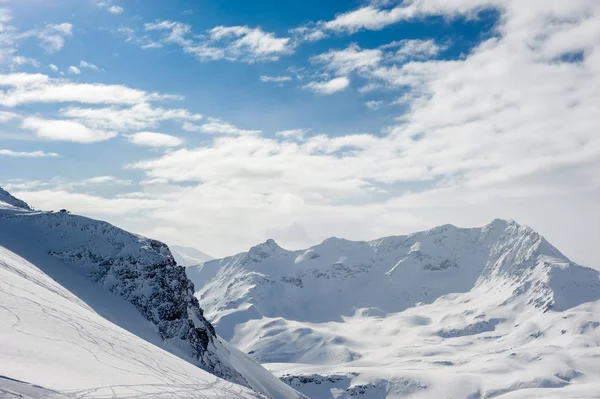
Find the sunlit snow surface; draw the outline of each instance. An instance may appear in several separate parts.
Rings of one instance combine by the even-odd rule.
[[[127,397],[169,398],[176,397],[205,398],[259,397],[247,389],[220,379],[151,344],[108,321],[25,259],[0,246],[0,349],[0,375],[5,377],[0,378],[0,397],[29,397],[38,398],[53,397],[96,398]],[[145,329],[149,337],[160,340],[149,324],[132,305],[113,295],[109,295],[74,273],[73,278],[86,289],[95,290],[116,313]],[[24,382],[32,382],[42,387],[36,387]]]
[[[463,229],[448,225],[408,236],[390,237],[370,242],[355,242],[333,238],[307,250],[289,252],[270,240],[255,247],[248,252],[188,269],[188,274],[195,284],[201,305],[217,330],[239,348],[260,361],[289,384],[312,398],[518,398],[600,398],[600,283],[598,271],[572,263],[533,230],[511,221],[496,220],[483,228]]]

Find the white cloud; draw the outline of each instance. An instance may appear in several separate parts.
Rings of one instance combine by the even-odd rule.
[[[300,27],[294,28],[289,31],[294,37],[298,41],[314,42],[325,38],[328,36],[325,32],[317,27],[313,26],[302,26]]]
[[[281,54],[290,53],[291,51],[289,38],[278,38],[272,33],[265,32],[258,28],[250,28],[246,26],[218,26],[210,30],[210,38],[216,41],[232,39],[228,44],[227,48],[232,54],[237,55],[248,53],[258,57],[267,56],[277,57]]]
[[[9,74],[5,74],[1,75],[2,79],[0,79],[0,87],[14,87],[29,86],[36,85],[45,84],[49,81],[49,77],[47,75],[36,73],[37,74],[21,73],[13,73]]]
[[[432,39],[422,40],[415,39],[413,40],[405,40],[395,41],[380,47],[380,48],[385,49],[398,48],[395,52],[395,58],[400,61],[408,59],[428,59],[436,56],[445,48],[440,46]]]
[[[99,71],[101,69],[95,65],[91,63],[89,63],[83,60],[81,60],[79,66],[81,68],[85,68],[90,69],[95,71]]]
[[[29,203],[33,204],[37,207],[48,209],[60,209],[65,208],[82,214],[104,218],[117,215],[135,214],[141,212],[146,212],[151,209],[166,205],[166,201],[153,199],[141,198],[107,198],[92,194],[82,193],[74,193],[67,189],[54,189],[30,190],[10,190],[12,194],[19,198],[28,198]]]
[[[458,0],[450,2],[443,0],[422,0],[417,1],[372,2],[360,8],[339,14],[334,19],[327,21],[310,22],[292,30],[300,40],[309,41],[321,40],[331,33],[337,34],[344,33],[352,34],[361,30],[380,30],[388,26],[399,22],[432,15],[440,15],[450,19],[459,15],[474,17],[480,11],[487,8],[501,8],[509,2],[498,0]],[[388,7],[394,4],[399,4],[392,7]]]
[[[7,87],[11,89],[4,91],[0,91],[0,105],[11,107],[23,104],[42,103],[76,102],[90,104],[128,104],[132,105],[146,101],[159,100],[170,98],[170,94],[166,96],[153,93],[147,93],[141,90],[131,88],[121,85],[113,85],[86,83],[76,83],[63,79],[53,79],[43,74],[13,73],[11,74],[0,74],[0,87]]]
[[[41,46],[49,53],[60,50],[64,45],[64,38],[72,34],[71,30],[72,25],[67,23],[61,24],[48,24],[42,28],[23,31],[19,31],[15,26],[11,25],[12,16],[9,10],[0,7],[0,65],[6,65],[11,71],[23,65],[31,65],[38,68],[41,64],[35,58],[23,56],[18,54],[18,50],[25,40],[31,38],[37,38]]]
[[[293,53],[293,46],[290,38],[279,38],[272,33],[266,32],[259,28],[251,28],[247,26],[217,26],[209,30],[204,35],[193,35],[190,25],[175,21],[159,21],[152,23],[145,23],[145,30],[150,32],[155,31],[164,32],[160,39],[159,44],[175,44],[181,47],[184,52],[195,56],[202,61],[208,61],[222,59],[233,61],[240,61],[249,63],[265,61],[276,61],[281,55]],[[133,38],[129,41],[138,41]]]
[[[11,68],[17,67],[23,65],[31,65],[37,68],[41,65],[40,64],[36,59],[29,57],[14,55],[12,58],[12,63]]]
[[[0,111],[0,122],[5,122],[10,120],[19,119],[21,116],[18,114],[12,112],[4,111]]]
[[[68,74],[77,75],[81,74],[81,73],[80,69],[74,66],[69,66],[67,69]]]
[[[124,12],[124,10],[123,8],[119,6],[114,5],[109,7],[108,7],[107,11],[111,13],[116,15],[120,14]]]
[[[36,151],[28,152],[21,152],[5,149],[0,149],[0,156],[19,157],[31,158],[48,157],[58,157],[59,155],[53,152]]]
[[[174,147],[179,146],[183,144],[183,140],[175,136],[170,135],[161,133],[151,132],[140,132],[127,136],[129,141],[134,144],[139,146],[160,147]]]
[[[329,95],[344,90],[350,85],[350,81],[347,77],[343,76],[326,81],[320,82],[311,82],[304,86],[302,86],[306,89],[308,89],[320,94]]]
[[[289,130],[285,130],[276,132],[276,137],[281,137],[287,139],[298,140],[302,140],[304,137],[308,130],[306,129],[291,129]]]
[[[48,67],[54,72],[58,72],[59,68],[55,65],[53,64],[49,64]]]
[[[287,82],[292,80],[293,79],[289,76],[276,76],[260,75],[260,80],[265,83],[269,83],[271,82],[278,83],[282,83]]]
[[[85,179],[79,182],[72,183],[72,185],[80,185],[84,186],[93,185],[105,184],[124,185],[131,185],[133,181],[129,180],[118,179],[114,176],[108,175],[101,176],[97,176],[90,178]]]
[[[192,113],[185,109],[167,109],[153,106],[147,102],[141,102],[130,107],[119,107],[91,108],[69,107],[60,110],[60,114],[66,117],[74,119],[89,126],[100,129],[133,130],[145,129],[157,126],[161,122],[169,120],[184,121],[198,121],[202,119],[202,115]]]
[[[32,130],[39,138],[58,141],[69,141],[83,143],[90,143],[107,140],[116,136],[116,132],[91,129],[80,123],[72,121],[44,119],[36,117],[25,117],[20,125],[24,129]]]
[[[31,37],[37,37],[40,41],[40,46],[48,53],[53,53],[63,49],[65,42],[65,37],[72,35],[72,29],[73,25],[69,23],[62,23],[58,24],[48,24],[43,28],[26,31],[18,35],[18,39],[23,39]]]
[[[252,135],[257,135],[262,132],[259,130],[250,130],[242,129],[231,124],[227,122],[221,120],[217,118],[209,118],[206,124],[199,125],[195,125],[188,123],[184,123],[183,129],[190,132],[199,132],[218,135],[231,135],[235,136]]]
[[[372,68],[380,64],[383,58],[383,52],[378,49],[360,49],[358,45],[354,44],[343,50],[331,50],[326,53],[311,57],[311,62],[317,64],[322,64],[328,69],[334,71],[340,75],[347,75],[355,71],[359,71]]]
[[[365,106],[370,109],[375,110],[381,108],[381,106],[385,103],[381,100],[371,100],[366,102],[365,101]]]

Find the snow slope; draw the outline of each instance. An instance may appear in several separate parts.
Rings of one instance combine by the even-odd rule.
[[[81,290],[87,291],[86,301],[98,301],[90,304],[75,295],[30,262],[0,245],[0,320],[0,376],[0,397],[23,395],[27,397],[62,397],[67,394],[74,398],[143,395],[147,397],[171,397],[176,391],[186,397],[228,398],[233,397],[259,397],[247,388],[223,380],[151,344],[160,342],[160,335],[155,332],[151,323],[144,319],[133,305],[90,282],[81,274],[67,266],[56,263],[51,267],[65,268],[59,278],[68,278]],[[143,334],[143,338],[120,327],[104,318],[102,312],[112,312],[112,318],[126,320],[128,328]],[[103,309],[94,309],[100,303]],[[33,386],[22,381],[38,384]]]
[[[234,383],[244,385],[272,398],[296,398],[301,396],[263,368],[217,337],[211,324],[205,319],[183,267],[177,266],[165,244],[120,230],[107,223],[61,212],[41,212],[19,207],[23,204],[4,191],[3,199],[10,201],[0,203],[0,248],[3,252],[3,268],[19,278],[13,283],[6,277],[1,294],[14,299],[13,288],[32,295],[19,294],[8,312],[15,318],[18,329],[11,328],[0,342],[12,342],[16,330],[23,343],[20,348],[3,346],[0,354],[6,361],[0,362],[4,365],[14,357],[20,358],[22,373],[14,364],[0,371],[0,375],[52,389],[71,389],[56,382],[52,357],[57,355],[53,348],[63,341],[60,351],[67,358],[61,358],[65,375],[77,369],[82,375],[77,383],[66,377],[64,384],[86,384],[87,388],[122,385],[131,380],[124,377],[117,380],[109,371],[104,377],[86,362],[80,365],[70,353],[82,354],[73,347],[80,347],[102,363],[107,363],[97,352],[106,352],[105,346],[125,363],[108,364],[124,376],[132,367],[129,363],[144,362],[138,374],[151,376],[140,380],[141,385],[174,384],[178,379],[155,379],[165,373],[159,352],[166,351],[176,355],[173,370],[193,368],[199,375],[184,371],[193,377],[207,375],[214,381],[215,377],[181,360],[185,360],[209,372]],[[130,342],[119,337],[103,336],[101,331],[108,331],[104,322],[137,338],[142,358],[135,352],[130,360],[126,357]],[[79,321],[79,308],[74,310],[71,304],[54,303],[62,297],[97,316],[89,322]],[[52,297],[39,303],[32,299],[51,294],[37,292],[28,284],[32,281],[51,293]],[[38,335],[31,332],[39,329],[44,337],[36,348],[33,341]],[[84,345],[76,336],[84,323]],[[189,390],[199,379],[183,380]],[[60,335],[70,327],[74,335]],[[155,367],[154,374],[147,371],[146,367]],[[42,349],[45,345],[51,347],[46,354]],[[25,353],[28,346],[37,349]]]
[[[180,265],[186,267],[198,265],[210,260],[214,259],[214,258],[197,249],[189,247],[185,247],[176,245],[169,245],[169,248],[176,262]]]
[[[496,220],[484,227],[465,229],[447,225],[406,236],[387,237],[369,242],[354,242],[333,237],[307,250],[287,251],[271,240],[252,248],[248,252],[186,269],[197,289],[196,295],[219,334],[281,376],[284,381],[312,398],[389,398],[396,397],[433,398],[600,397],[600,281],[598,271],[574,264],[532,229],[512,221]]]

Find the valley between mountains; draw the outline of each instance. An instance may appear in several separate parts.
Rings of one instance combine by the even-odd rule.
[[[446,225],[405,236],[392,236],[366,242],[332,238],[305,250],[286,250],[271,239],[235,256],[212,260],[202,252],[179,247],[171,250],[164,243],[127,232],[107,223],[64,212],[38,211],[0,188],[0,398],[311,398],[315,399],[452,398],[600,398],[600,280],[598,270],[573,263],[531,228],[513,221],[495,220],[480,228],[462,228]]]

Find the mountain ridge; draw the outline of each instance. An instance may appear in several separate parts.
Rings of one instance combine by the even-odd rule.
[[[73,265],[91,280],[135,306],[142,316],[155,327],[168,350],[203,369],[229,381],[249,387],[275,398],[300,397],[257,364],[245,360],[237,350],[218,338],[212,325],[206,320],[194,294],[194,288],[183,267],[177,265],[167,246],[161,242],[122,230],[108,223],[64,212],[52,212],[34,211],[24,202],[16,199],[3,190],[12,203],[0,209],[0,244],[40,265],[53,262],[48,257]],[[30,246],[35,241],[35,250]],[[78,287],[69,287],[74,291]]]

